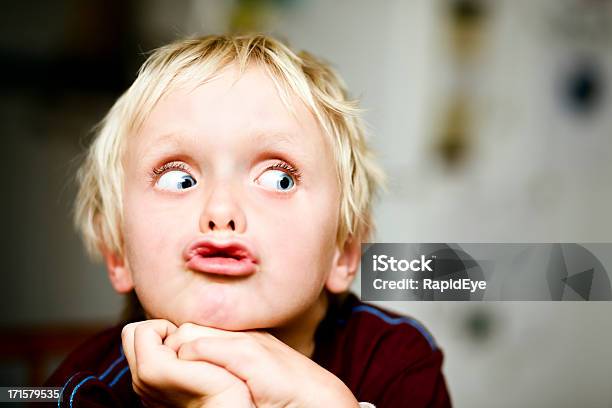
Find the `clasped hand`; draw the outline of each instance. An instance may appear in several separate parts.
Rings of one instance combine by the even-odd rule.
[[[311,360],[268,333],[260,331],[233,332],[186,323],[178,327],[166,320],[157,319],[127,324],[122,331],[123,348],[130,367],[133,387],[146,407],[170,406],[191,407],[327,407],[358,407],[358,403],[344,383],[332,374]]]

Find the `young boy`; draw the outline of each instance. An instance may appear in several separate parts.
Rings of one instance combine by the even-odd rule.
[[[62,387],[61,406],[353,407],[368,402],[381,407],[450,407],[441,367],[442,354],[424,328],[414,321],[364,304],[348,291],[360,260],[360,243],[368,238],[371,228],[371,201],[381,176],[368,148],[355,102],[349,101],[339,78],[326,64],[306,53],[296,54],[278,41],[264,35],[210,36],[180,41],[155,51],[141,69],[133,85],[120,97],[103,121],[79,174],[80,187],[75,216],[91,254],[102,253],[114,290],[135,295],[143,314],[99,335],[70,355],[46,384]]]

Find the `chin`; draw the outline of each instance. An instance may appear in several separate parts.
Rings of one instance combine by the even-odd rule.
[[[212,316],[195,316],[191,319],[185,320],[198,325],[229,331],[244,331],[262,328],[254,322],[247,319],[242,319],[236,316],[232,316],[231,313],[225,313],[223,317],[218,315]]]
[[[238,310],[237,305],[226,304],[222,305],[215,305],[208,303],[199,302],[184,313],[180,323],[188,322],[203,326],[232,331],[241,331],[257,329],[257,325],[255,321],[247,316],[244,316],[244,311]]]

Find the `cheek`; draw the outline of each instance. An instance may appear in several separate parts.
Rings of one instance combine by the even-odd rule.
[[[186,210],[183,206],[161,204],[145,197],[129,197],[125,203],[125,209],[124,236],[127,253],[134,276],[137,280],[141,276],[140,271],[147,271],[146,277],[155,275],[157,270],[167,270],[169,263],[179,262],[185,239],[188,235],[189,229],[194,229],[193,222],[188,219],[191,212]]]
[[[338,217],[335,203],[327,197],[310,198],[303,203],[294,203],[290,206],[285,203],[280,203],[276,206],[268,206],[265,217],[260,217],[261,224],[255,227],[262,235],[257,234],[260,242],[265,246],[265,258],[270,269],[276,274],[275,281],[279,282],[302,280],[301,284],[310,285],[320,285],[320,279],[312,279],[315,275],[322,278],[329,272],[334,254]]]

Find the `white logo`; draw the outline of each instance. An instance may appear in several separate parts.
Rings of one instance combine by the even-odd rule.
[[[408,271],[412,271],[416,272],[421,271],[427,271],[431,272],[433,271],[429,264],[434,260],[432,259],[426,259],[425,255],[421,255],[420,259],[414,259],[409,261],[405,259],[400,259],[398,260],[391,256],[383,255],[373,255],[373,271],[378,271],[383,272],[388,270],[396,272],[400,271],[404,272]]]

